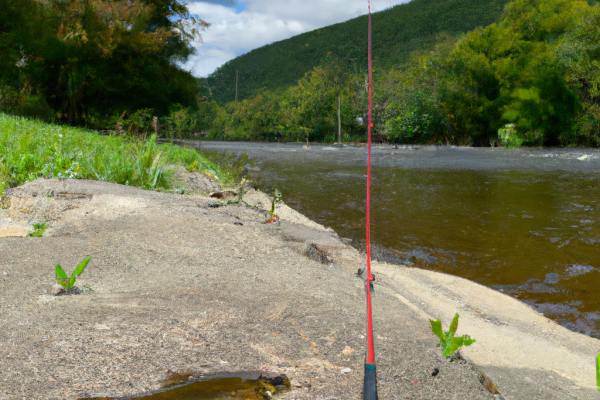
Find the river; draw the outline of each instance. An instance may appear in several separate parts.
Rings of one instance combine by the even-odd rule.
[[[569,329],[600,338],[600,169],[600,151],[595,149],[519,149],[422,146],[376,146],[373,150],[372,193],[372,238],[375,258],[388,262],[405,264],[461,276],[515,297]],[[257,163],[250,173],[257,185],[268,193],[280,188],[287,204],[323,225],[330,226],[360,249],[364,248],[365,226],[366,147],[315,145],[303,150],[302,144],[203,142],[202,148],[248,153]]]

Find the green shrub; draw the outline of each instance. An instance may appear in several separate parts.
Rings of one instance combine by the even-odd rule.
[[[45,121],[53,121],[54,113],[52,109],[48,104],[43,96],[29,93],[21,93],[8,86],[0,86],[0,112],[4,112],[8,114],[21,116],[39,119]]]
[[[505,124],[504,127],[498,130],[498,138],[501,145],[510,148],[517,148],[522,145],[523,141],[518,135],[514,124]]]

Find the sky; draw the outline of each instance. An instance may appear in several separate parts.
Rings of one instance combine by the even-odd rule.
[[[184,67],[198,77],[205,77],[226,62],[253,49],[309,31],[357,17],[368,12],[367,0],[223,0],[196,0],[188,4],[189,11],[212,25],[202,32],[202,42],[195,42],[196,54],[190,58]],[[410,0],[372,0],[372,12],[381,11],[398,4],[406,3]]]

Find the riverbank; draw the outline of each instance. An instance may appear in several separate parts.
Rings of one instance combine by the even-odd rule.
[[[1,237],[0,330],[0,399],[68,399],[133,395],[159,389],[172,372],[184,372],[194,378],[224,371],[258,370],[288,374],[293,388],[279,399],[359,399],[362,385],[365,310],[363,283],[354,273],[364,264],[364,257],[329,229],[315,223],[283,204],[278,207],[281,223],[264,225],[271,199],[251,189],[240,204],[229,204],[214,198],[153,192],[99,181],[40,179],[9,191],[10,207],[0,212],[5,227],[47,220],[49,228],[45,238]],[[593,358],[600,350],[599,341],[561,328],[512,298],[466,280],[442,274],[376,263],[375,311],[380,399],[494,399],[478,380],[482,369],[508,399],[590,399],[596,396]],[[469,361],[449,363],[441,355],[427,318],[442,318],[445,328],[455,311],[461,312],[459,334],[468,334],[479,341],[462,352]],[[57,263],[69,271],[87,255],[93,258],[76,285],[93,289],[90,294],[53,297],[54,267]]]
[[[442,272],[474,281],[514,297],[573,331],[600,338],[600,292],[594,289],[600,285],[600,157],[598,149],[573,148],[567,149],[543,149],[463,148],[440,146],[423,146],[407,149],[376,145],[372,153],[372,205],[371,232],[375,259],[382,261]],[[234,152],[248,152],[256,164],[249,172],[253,183],[268,193],[278,188],[289,205],[319,223],[333,228],[342,236],[353,240],[351,244],[360,251],[364,249],[364,194],[366,182],[366,149],[315,145],[306,150],[299,144],[229,143],[202,142],[203,148]]]
[[[124,135],[102,135],[88,129],[44,123],[40,121],[7,115],[0,112],[0,196],[8,189],[40,177],[67,179],[91,179],[122,184],[147,189],[159,189],[165,191],[180,191],[172,171],[177,168],[201,172],[209,175],[222,184],[233,184],[239,181],[243,169],[244,159],[235,161],[223,153],[205,153],[169,144],[157,145],[155,135],[142,136]]]

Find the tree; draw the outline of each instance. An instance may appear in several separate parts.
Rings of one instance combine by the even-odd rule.
[[[124,111],[134,112],[140,109],[151,108],[159,115],[168,114],[171,104],[179,103],[188,107],[196,107],[196,95],[199,91],[198,83],[189,73],[176,66],[193,53],[192,41],[207,24],[191,15],[187,7],[174,0],[0,0],[0,6],[9,11],[0,18],[0,47],[6,56],[5,61],[0,64],[0,87],[7,87],[24,94],[41,96],[54,111],[58,119],[74,124],[102,125],[103,121]]]
[[[574,28],[590,9],[585,1],[563,0],[517,0],[507,5],[504,19],[501,23],[478,29],[468,34],[457,46],[447,63],[450,74],[461,83],[448,93],[446,105],[456,130],[482,144],[496,137],[498,130],[508,123],[512,123],[525,144],[559,143],[563,132],[571,129],[580,107],[578,98],[566,81],[562,69],[554,62],[553,51],[556,41]]]
[[[586,13],[574,29],[564,35],[558,42],[553,52],[556,62],[565,72],[565,79],[570,88],[577,94],[582,104],[582,111],[577,115],[574,129],[562,133],[560,137],[561,142],[567,144],[577,144],[600,145],[600,107],[598,103],[600,99],[600,6],[596,5]]]

